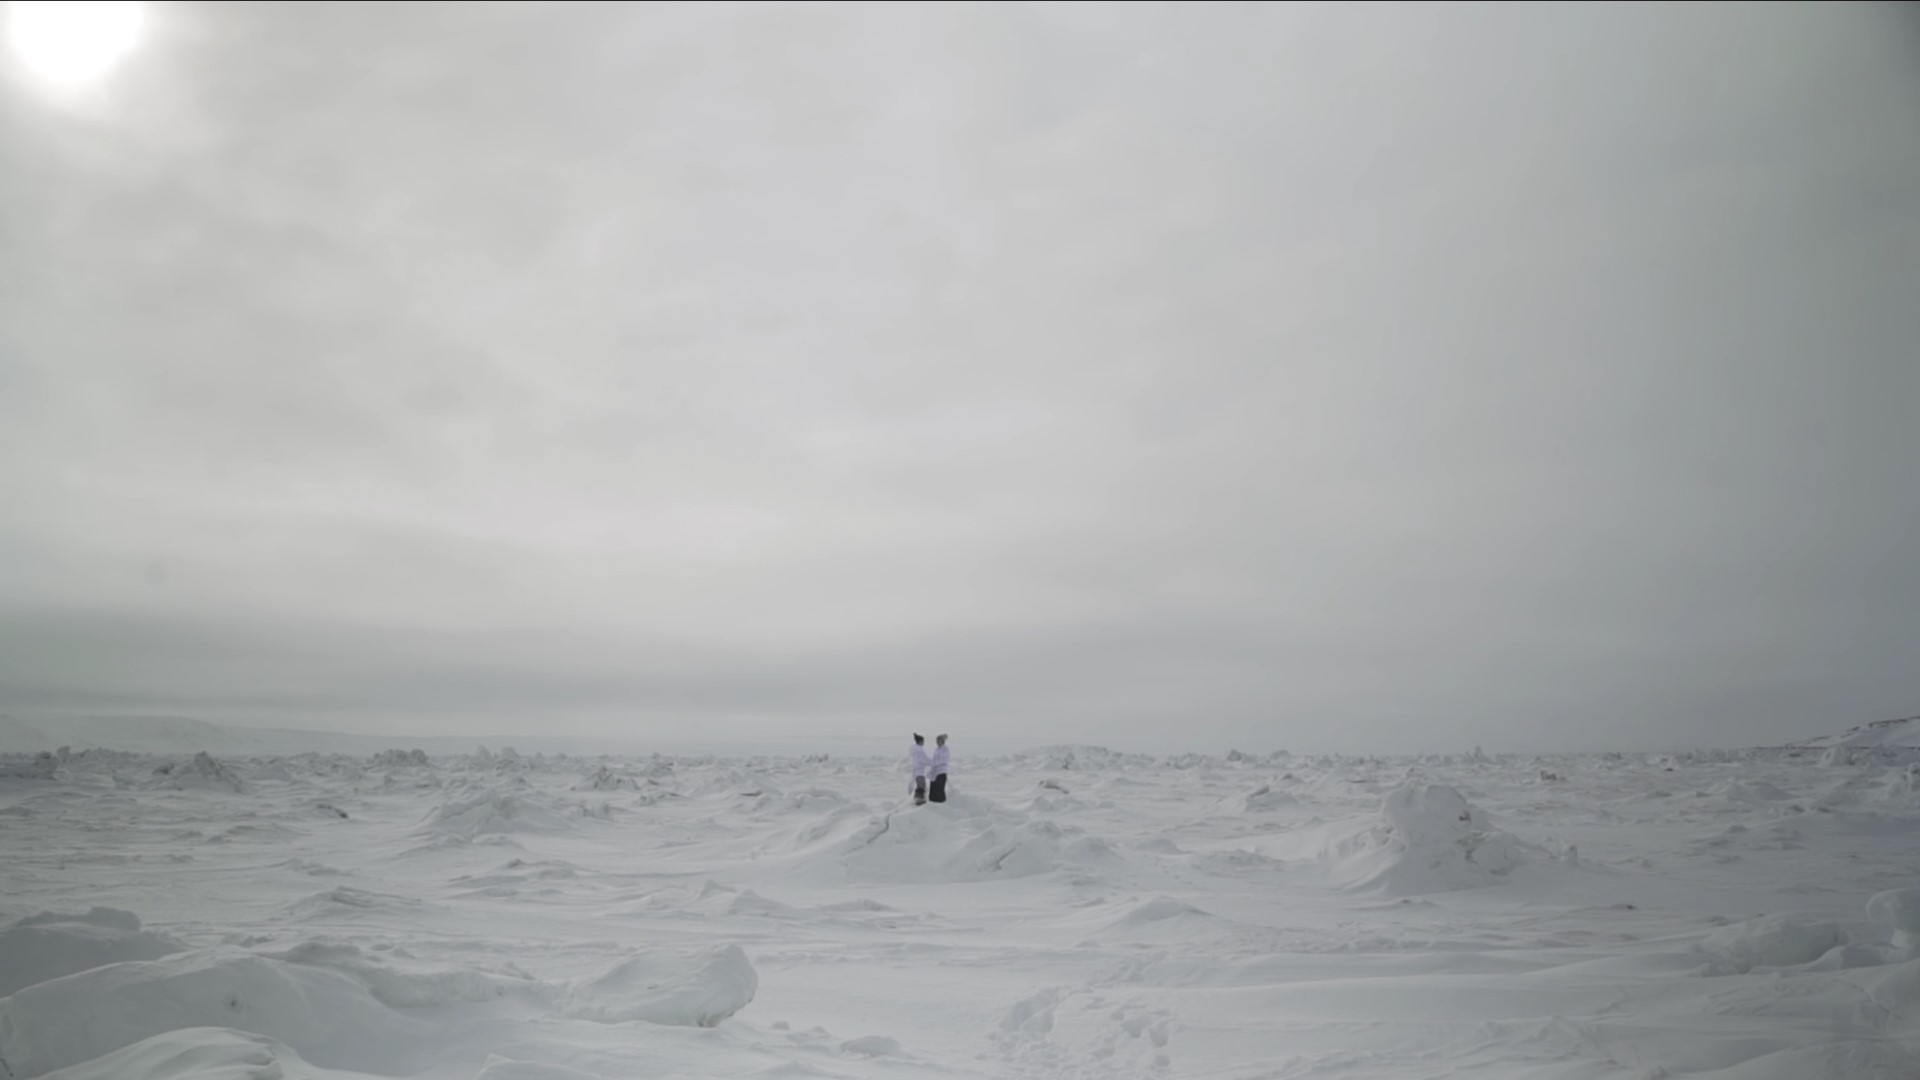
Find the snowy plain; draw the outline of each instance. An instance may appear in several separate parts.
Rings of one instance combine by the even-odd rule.
[[[911,807],[900,758],[522,755],[515,752],[234,755],[88,750],[0,757],[0,1078],[256,1080],[371,1076],[494,1080],[671,1077],[1022,1078],[1486,1078],[1490,1080],[1914,1080],[1920,1062],[1920,721],[1865,728],[1800,747],[1666,755],[1352,757],[1258,754],[1144,756],[1075,745],[975,760],[959,744],[951,803]]]

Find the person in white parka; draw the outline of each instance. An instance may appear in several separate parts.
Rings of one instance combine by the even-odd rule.
[[[950,751],[946,744],[947,734],[936,735],[936,747],[932,753],[929,764],[931,779],[929,794],[930,801],[943,804],[946,800],[946,789],[950,764]]]
[[[912,736],[913,743],[909,751],[909,760],[912,776],[910,783],[910,789],[915,805],[923,805],[927,800],[927,784],[931,769],[931,759],[925,747],[924,736],[915,732]]]

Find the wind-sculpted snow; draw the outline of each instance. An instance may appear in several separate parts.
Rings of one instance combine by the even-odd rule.
[[[33,754],[0,754],[0,779],[52,780],[57,777],[60,759],[54,752],[43,751]]]
[[[624,774],[607,765],[602,765],[573,785],[573,791],[639,791],[646,782],[633,776]]]
[[[423,834],[469,841],[481,836],[526,833],[558,833],[570,831],[576,827],[571,819],[549,807],[541,796],[528,791],[499,788],[483,788],[467,793],[434,809],[420,826]]]
[[[46,1074],[47,1080],[360,1080],[365,1074],[320,1069],[303,1060],[290,1047],[272,1038],[232,1029],[207,1027],[175,1029],[139,1041],[93,1060]]]
[[[474,1080],[603,1080],[599,1075],[560,1065],[519,1061],[491,1055]]]
[[[269,960],[241,950],[219,949],[178,954],[158,960],[113,964],[30,986],[0,1001],[0,1061],[22,1078],[81,1063],[178,1028],[231,1027],[279,1039],[316,1065],[373,1071],[397,1062],[417,1063],[417,1048],[429,1042],[429,1026],[381,1006],[362,986],[336,973]]]
[[[245,792],[246,786],[237,773],[202,750],[185,761],[170,761],[155,767],[153,771],[153,786],[177,790],[197,790]]]
[[[329,970],[348,977],[365,988],[372,998],[392,1008],[417,1008],[467,1002],[488,1002],[519,992],[535,990],[538,985],[524,975],[489,973],[467,968],[437,968],[387,956],[379,956],[343,940],[320,938],[300,943],[283,951],[261,951],[263,957],[291,964]]]
[[[1739,974],[1759,968],[1786,968],[1811,963],[1830,951],[1848,943],[1846,933],[1835,923],[1809,920],[1788,915],[1770,915],[1740,922],[1712,931],[1700,944],[1700,950],[1715,962],[1715,972]]]
[[[1321,856],[1330,866],[1334,880],[1345,887],[1393,896],[1413,896],[1451,890],[1479,888],[1500,883],[1535,854],[1517,838],[1490,825],[1484,815],[1451,786],[1410,781],[1393,790],[1384,801],[1377,822],[1336,835],[1322,849]]]
[[[524,1018],[565,1017],[602,1024],[642,1021],[654,1024],[711,1027],[750,1003],[757,985],[756,972],[738,945],[715,949],[634,951],[595,976],[564,983],[541,982],[522,973],[439,967],[374,955],[341,940],[315,939],[275,953],[223,948],[177,952],[152,961],[111,961],[26,986],[0,1001],[0,1075],[27,1077],[92,1061],[180,1029],[231,1029],[275,1040],[315,1066],[377,1072],[428,1060],[449,1040],[487,1025],[482,1012],[448,1013],[448,1008],[514,1001]],[[154,947],[139,951],[167,951],[178,946],[157,938]]]
[[[815,1076],[837,1080],[1245,1077],[1390,1080],[1447,1074],[1497,1080],[1785,1080],[1920,1077],[1920,769],[1889,744],[1652,754],[1520,755],[1491,748],[1399,759],[1264,750],[1149,756],[1074,744],[995,759],[968,755],[959,737],[951,802],[911,806],[897,752],[865,758],[572,757],[515,752],[247,757],[224,743],[153,756],[98,749],[48,753],[51,767],[1,769],[0,1078],[211,1080],[570,1080],[657,1076]]]
[[[290,922],[325,922],[412,915],[428,911],[436,906],[416,898],[372,892],[349,886],[341,886],[305,896],[284,906],[278,914]]]
[[[735,944],[681,957],[648,952],[624,958],[602,973],[575,983],[566,994],[560,1010],[565,1016],[601,1023],[644,1021],[659,1024],[710,1027],[734,1015],[752,1001],[759,984],[757,974],[744,952]]]
[[[1076,943],[1082,947],[1128,944],[1137,948],[1151,946],[1206,946],[1247,929],[1244,925],[1221,919],[1189,902],[1162,895],[1130,905],[1118,912],[1104,910],[1108,905],[1092,910],[1101,911],[1105,924],[1094,927],[1088,937]]]
[[[1074,867],[1092,867],[1117,862],[1121,857],[1103,840],[1075,827],[1025,815],[984,798],[957,795],[951,802],[893,811],[873,819],[849,840],[839,860],[848,881],[947,883],[1026,877]]]
[[[1872,922],[1891,934],[1891,946],[1907,959],[1920,958],[1920,887],[1889,890],[1876,894],[1868,900],[1867,915]]]
[[[0,931],[0,997],[38,983],[116,962],[155,959],[183,950],[184,945],[171,937],[142,931],[139,918],[131,912],[96,907],[83,914],[67,915],[49,912],[19,918]]]
[[[1270,783],[1263,783],[1246,794],[1231,801],[1230,807],[1244,813],[1260,813],[1291,809],[1302,804],[1299,798],[1282,788]]]

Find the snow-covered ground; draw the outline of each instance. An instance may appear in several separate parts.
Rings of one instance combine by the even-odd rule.
[[[1823,747],[1708,754],[1380,759],[1229,755],[1148,758],[1074,746],[958,763],[951,803],[911,808],[895,759],[590,758],[495,754],[249,757],[111,752],[0,756],[0,1077],[58,1076],[66,1080],[391,1076],[500,1080],[654,1077],[1136,1077],[1822,1080],[1920,1077],[1920,751],[1885,733]]]

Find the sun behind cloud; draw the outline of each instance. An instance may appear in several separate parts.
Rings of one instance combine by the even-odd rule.
[[[133,0],[19,0],[7,6],[7,42],[23,63],[41,78],[63,85],[80,85],[102,77],[138,44],[145,20],[143,5]]]

